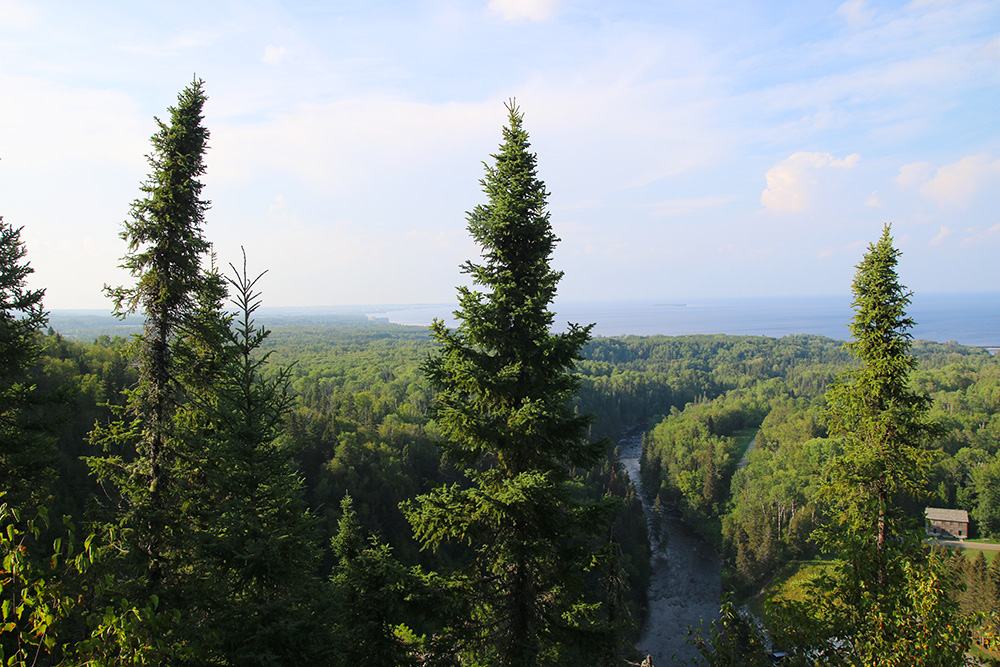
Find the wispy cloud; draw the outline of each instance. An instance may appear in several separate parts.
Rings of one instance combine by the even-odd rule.
[[[997,36],[980,49],[973,54],[977,58],[992,60],[1000,60],[1000,36]]]
[[[947,226],[941,226],[941,227],[937,235],[934,236],[929,242],[929,246],[937,246],[943,243],[945,239],[946,239],[953,234],[954,230],[953,230]]]
[[[838,7],[837,12],[845,17],[850,27],[854,29],[860,28],[870,22],[876,12],[868,7],[866,0],[848,0]]]
[[[972,227],[964,231],[965,235],[961,242],[962,246],[967,247],[974,247],[978,248],[982,247],[986,244],[993,244],[1000,240],[1000,222],[985,229],[978,227]]]
[[[207,28],[200,28],[196,29],[184,29],[172,35],[153,41],[139,41],[133,40],[125,42],[121,47],[123,51],[135,54],[141,54],[159,57],[170,56],[175,56],[183,52],[209,46],[214,44],[220,39],[220,32]]]
[[[458,277],[457,265],[477,250],[467,242],[464,213],[482,201],[482,163],[498,145],[506,98],[517,97],[548,189],[566,296],[600,298],[665,290],[721,294],[847,290],[852,267],[863,251],[844,248],[853,239],[873,240],[886,218],[915,241],[906,247],[908,266],[932,280],[985,281],[998,241],[997,129],[990,111],[1000,79],[1000,3],[983,0],[908,4],[847,0],[823,6],[784,0],[775,2],[651,3],[647,1],[481,0],[471,3],[310,4],[261,1],[169,6],[0,0],[0,57],[7,65],[0,74],[0,214],[27,227],[38,284],[61,306],[86,275],[98,301],[104,265],[114,267],[122,250],[115,234],[147,168],[143,158],[154,123],[194,71],[207,81],[206,125],[212,132],[205,191],[213,203],[208,234],[221,249],[242,245],[268,265],[277,300],[320,303],[447,298]],[[70,249],[85,236],[108,239],[107,261],[69,262],[49,239],[65,237]],[[955,231],[928,247],[944,227]]]
[[[920,193],[944,208],[965,208],[981,193],[988,190],[994,192],[1000,190],[1000,160],[994,160],[987,154],[982,153],[967,156],[955,162],[944,165],[935,170],[930,162],[909,163],[901,167],[895,181],[904,187],[919,188]]]
[[[903,165],[895,178],[896,183],[903,186],[913,186],[922,184],[929,180],[933,167],[931,162],[916,162]]]

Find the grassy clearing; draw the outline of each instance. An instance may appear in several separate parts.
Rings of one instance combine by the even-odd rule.
[[[993,563],[992,562],[999,552],[994,550],[984,549],[978,549],[968,541],[961,547],[948,546],[949,549],[959,549],[964,556],[971,561],[975,560],[981,551],[984,555],[987,564]]]
[[[767,602],[776,598],[791,600],[801,600],[803,596],[802,583],[822,573],[832,570],[835,560],[818,560],[791,561],[781,569],[758,595],[746,601],[750,611],[762,621],[769,632],[773,631],[773,619],[767,614]],[[993,652],[973,642],[969,653],[985,665],[987,661],[1000,659],[1000,652]],[[988,550],[976,549],[970,545],[962,549],[963,555],[971,561],[977,557],[979,551],[983,551],[988,563],[1000,552]]]
[[[770,627],[770,619],[766,611],[766,603],[770,600],[777,598],[792,600],[800,600],[804,597],[801,585],[808,580],[824,572],[830,571],[834,564],[833,560],[817,560],[792,561],[786,564],[771,580],[759,594],[747,601],[747,605],[754,614],[763,620],[766,626]]]
[[[759,429],[755,428],[746,428],[734,431],[731,436],[735,441],[737,454],[736,459],[737,461],[741,460],[744,454],[757,433]]]

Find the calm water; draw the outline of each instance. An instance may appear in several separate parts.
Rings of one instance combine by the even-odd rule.
[[[583,303],[556,302],[556,327],[563,328],[566,322],[595,323],[594,334],[599,336],[638,335],[732,334],[777,337],[793,334],[815,334],[843,340],[848,337],[847,325],[852,315],[849,296],[823,296],[819,297],[783,297],[728,299],[666,300],[659,302],[628,301]],[[933,294],[915,295],[908,312],[918,322],[913,332],[915,338],[942,342],[953,341],[967,345],[1000,346],[1000,293],[977,294]],[[385,318],[394,323],[426,326],[436,317],[454,325],[452,314],[456,307],[445,303],[369,311],[369,317]]]

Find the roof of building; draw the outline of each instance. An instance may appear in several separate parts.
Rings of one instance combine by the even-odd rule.
[[[961,522],[968,523],[969,521],[968,512],[965,510],[947,509],[928,507],[925,510],[925,517],[929,520]]]

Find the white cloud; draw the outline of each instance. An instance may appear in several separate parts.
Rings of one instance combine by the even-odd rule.
[[[287,205],[286,197],[282,194],[277,194],[274,199],[274,202],[269,206],[268,211],[269,216],[272,216],[286,209]]]
[[[873,18],[875,13],[872,9],[868,8],[866,0],[848,0],[838,7],[837,13],[843,15],[852,29],[857,29],[864,26]]]
[[[267,45],[264,50],[264,54],[261,58],[262,62],[273,64],[278,63],[284,60],[286,55],[286,49],[284,46],[280,46]]]
[[[469,151],[470,144],[488,146],[494,142],[498,120],[497,103],[436,105],[376,97],[365,97],[321,105],[305,104],[254,125],[216,125],[212,133],[213,156],[212,173],[227,182],[248,182],[274,169],[291,173],[310,184],[331,190],[350,191],[387,173],[409,174],[407,181],[415,180],[412,170],[417,163],[427,169],[442,167]],[[269,156],[265,162],[257,158],[261,154]]]
[[[864,202],[865,206],[877,208],[882,208],[882,204],[879,195],[878,191],[874,191]]]
[[[500,14],[503,19],[508,21],[526,19],[536,21],[544,21],[554,18],[562,0],[491,0],[488,6],[490,11]]]
[[[941,226],[940,230],[937,235],[932,238],[929,243],[930,246],[937,246],[941,244],[944,240],[952,234],[954,230],[953,230],[947,226]]]
[[[761,203],[768,209],[785,212],[797,212],[806,209],[809,205],[812,195],[818,188],[820,170],[828,167],[837,168],[853,168],[861,157],[857,154],[852,154],[842,158],[836,158],[829,153],[809,152],[797,152],[770,169],[765,175],[767,185],[760,198]]]
[[[989,182],[996,182],[1000,187],[1000,160],[992,161],[987,154],[978,154],[965,157],[956,162],[940,167],[932,178],[923,184],[920,189],[921,194],[934,200],[941,206],[967,207],[971,201],[983,188]]]
[[[961,245],[965,247],[980,247],[987,243],[990,243],[1000,237],[1000,223],[993,225],[987,229],[983,230],[977,227],[972,227],[964,231],[966,235],[961,241]]]

